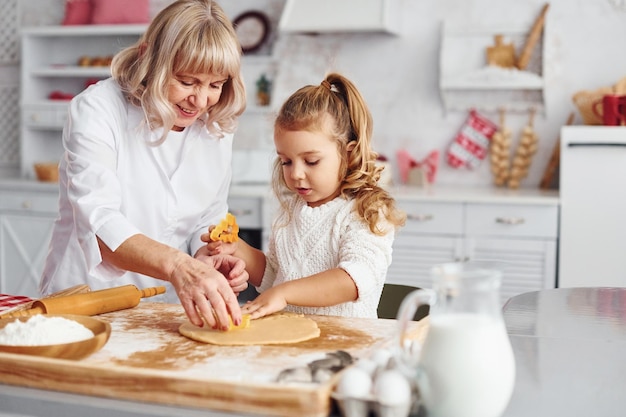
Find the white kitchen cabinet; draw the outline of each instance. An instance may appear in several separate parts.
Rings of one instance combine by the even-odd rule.
[[[89,83],[110,77],[110,68],[106,66],[79,66],[79,60],[83,57],[94,58],[111,56],[135,42],[146,29],[146,25],[87,25],[83,26],[47,26],[27,28],[22,31],[21,99],[20,160],[21,176],[28,179],[36,178],[33,168],[34,162],[45,162],[58,161],[62,154],[61,133],[67,117],[68,100],[54,100],[49,98],[51,93],[58,91],[72,95],[80,93]],[[245,137],[247,128],[256,139],[261,131],[265,132],[263,142],[270,142],[271,136],[267,128],[271,106],[260,106],[256,104],[256,82],[263,73],[272,80],[276,72],[276,63],[271,56],[247,55],[242,58],[242,73],[246,84],[248,106],[244,116],[249,123],[242,123],[238,137]],[[250,143],[249,146],[257,147],[266,143]]]
[[[79,66],[80,57],[94,58],[111,56],[123,48],[135,42],[145,29],[145,25],[89,25],[87,26],[47,26],[27,28],[22,31],[21,98],[21,124],[20,139],[21,155],[20,164],[21,175],[25,178],[34,178],[33,163],[38,162],[58,161],[62,155],[61,132],[67,116],[68,100],[50,100],[50,93],[57,91],[72,95],[78,94],[91,82],[109,77],[110,71],[108,66]]]
[[[626,176],[626,128],[622,126],[569,126],[561,128],[561,147],[560,182],[562,203],[560,224],[561,242],[559,249],[559,287],[626,287],[626,253],[624,249],[624,242],[626,234],[626,197],[623,189]]]
[[[556,283],[556,273],[558,230],[558,203],[552,196],[546,199],[511,195],[503,196],[489,195],[489,191],[473,195],[466,193],[433,195],[407,196],[400,192],[394,192],[400,207],[407,212],[407,224],[397,234],[393,249],[393,259],[387,275],[387,282],[428,288],[432,287],[430,270],[434,264],[456,261],[488,261],[497,263],[503,270],[501,297],[503,303],[513,295],[545,288],[554,288]]]
[[[21,190],[0,188],[0,293],[38,297],[38,287],[49,245],[54,221],[57,215],[57,194],[56,189],[44,190]]]

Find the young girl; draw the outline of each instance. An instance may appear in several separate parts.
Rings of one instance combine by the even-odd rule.
[[[274,141],[278,157],[274,165],[273,187],[280,204],[280,210],[274,221],[267,256],[241,241],[231,244],[208,242],[210,253],[232,253],[246,262],[250,282],[261,294],[242,308],[242,313],[250,313],[253,319],[285,309],[296,313],[376,318],[378,305],[391,257],[395,229],[404,223],[405,215],[396,208],[394,198],[377,184],[382,168],[375,166],[377,155],[371,148],[372,118],[366,104],[354,84],[341,75],[332,73],[318,86],[306,86],[294,93],[283,105],[275,122]]]

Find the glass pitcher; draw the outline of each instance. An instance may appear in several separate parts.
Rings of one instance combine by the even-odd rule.
[[[398,314],[400,333],[400,361],[407,367],[417,386],[421,403],[429,417],[498,417],[503,413],[513,392],[515,377],[515,360],[502,315],[499,294],[502,272],[489,264],[471,262],[436,265],[432,270],[433,289],[420,289],[412,292],[402,301]],[[406,330],[418,307],[423,304],[430,304],[428,333],[422,346],[417,346],[407,338]]]

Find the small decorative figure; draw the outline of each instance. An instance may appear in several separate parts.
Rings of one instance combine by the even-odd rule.
[[[267,78],[265,74],[262,74],[256,82],[257,90],[257,104],[260,106],[266,106],[270,104],[271,95],[270,94],[271,85],[271,81]]]

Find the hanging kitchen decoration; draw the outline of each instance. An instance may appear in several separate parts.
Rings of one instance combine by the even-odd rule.
[[[435,182],[436,175],[439,163],[439,150],[432,150],[422,161],[418,161],[413,158],[407,150],[399,150],[396,155],[400,175],[401,183],[421,187],[426,187]]]
[[[506,185],[510,174],[510,156],[512,132],[506,125],[505,114],[506,112],[504,108],[500,108],[500,123],[499,128],[494,134],[491,141],[490,152],[491,170],[494,177],[494,181],[495,185],[500,186]]]
[[[488,151],[490,142],[494,134],[497,130],[497,125],[472,108],[466,121],[453,140],[446,153],[446,160],[449,165],[455,168],[466,168],[473,169],[477,168],[485,157]]]
[[[533,123],[535,112],[534,108],[530,110],[530,114],[528,124],[523,128],[521,137],[519,143],[512,161],[512,166],[508,183],[508,187],[514,189],[520,188],[519,187],[521,180],[527,176],[532,158],[536,152],[538,147],[538,137],[533,127]]]

